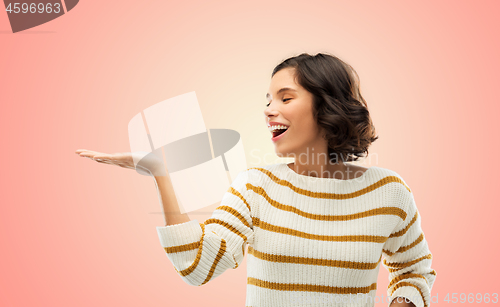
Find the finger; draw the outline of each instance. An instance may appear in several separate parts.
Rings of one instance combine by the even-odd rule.
[[[87,158],[100,162],[108,160],[109,161],[106,157],[98,156],[94,154],[90,153],[83,153],[79,156]]]
[[[83,154],[87,154],[98,155],[107,155],[106,153],[94,151],[86,150],[88,151],[84,151]]]
[[[80,154],[80,157],[83,157],[93,159],[94,157],[94,155],[93,154],[83,153],[85,154]]]
[[[95,158],[97,156],[105,157],[110,155],[104,153],[93,151],[87,151],[80,153],[80,156],[90,157]]]
[[[80,157],[89,158],[89,159],[93,159],[93,156],[91,155],[80,155]]]
[[[115,165],[115,163],[110,162],[112,161],[104,160],[94,160],[99,163],[110,164]]]
[[[81,156],[94,156],[95,154],[90,151],[83,151],[78,154]]]
[[[90,151],[82,151],[77,153],[80,155],[87,155],[91,153]]]
[[[113,161],[117,162],[116,161],[113,157],[114,156],[108,155],[94,155],[93,158],[95,160],[102,160],[109,161]]]
[[[96,151],[84,149],[78,149],[74,151],[76,152],[75,153],[89,152],[92,153],[99,153]]]

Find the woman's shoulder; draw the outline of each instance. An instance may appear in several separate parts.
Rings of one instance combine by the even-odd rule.
[[[372,167],[377,170],[379,174],[380,180],[382,180],[387,183],[394,183],[393,186],[402,190],[405,190],[411,193],[411,190],[408,184],[401,174],[393,169],[385,168],[386,167],[374,166],[376,167]]]
[[[382,167],[377,165],[375,166],[370,167],[372,168],[376,168],[377,170],[385,175],[391,176],[395,176],[402,179],[402,176],[397,172],[395,170],[384,167]]]
[[[414,196],[412,191],[409,185],[405,180],[399,171],[392,169],[377,166],[373,168],[379,173],[378,180],[375,181],[379,188],[382,188],[390,195],[394,205],[399,206],[406,212],[410,212],[410,214],[414,210],[412,206],[415,206],[414,201]]]

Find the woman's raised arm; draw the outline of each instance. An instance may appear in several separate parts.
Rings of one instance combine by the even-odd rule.
[[[176,271],[187,284],[195,286],[200,286],[205,284],[219,276],[228,269],[236,269],[241,263],[244,257],[246,244],[252,244],[254,233],[252,208],[255,204],[253,200],[253,190],[249,188],[250,178],[250,171],[246,170],[238,174],[222,198],[220,205],[214,211],[211,217],[203,223],[199,223],[196,219],[189,222],[171,226],[157,227],[158,236],[167,256],[174,266]]]
[[[114,165],[129,169],[137,169],[134,160],[142,162],[138,165],[142,173],[146,173],[153,177],[155,182],[160,202],[164,213],[165,225],[173,225],[190,221],[188,215],[181,213],[170,178],[162,161],[154,156],[144,152],[126,152],[109,154],[83,149],[79,149],[74,152],[82,157],[87,157],[99,163]]]

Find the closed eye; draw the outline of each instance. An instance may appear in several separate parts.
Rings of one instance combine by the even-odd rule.
[[[286,98],[288,99],[283,99],[283,103],[284,102],[292,99],[290,98]],[[270,103],[269,103],[265,106],[268,107],[269,107]]]

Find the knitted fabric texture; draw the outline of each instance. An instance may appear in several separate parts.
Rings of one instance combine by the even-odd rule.
[[[238,174],[210,218],[203,223],[194,220],[184,223],[157,228],[158,236],[167,256],[182,279],[190,285],[201,286],[214,279],[228,269],[236,269],[243,261],[247,244],[247,285],[246,306],[258,307],[323,306],[374,306],[381,298],[375,299],[380,263],[389,271],[389,284],[386,297],[401,297],[409,299],[417,307],[428,307],[436,273],[431,267],[432,257],[421,226],[421,219],[412,192],[401,176],[389,169],[372,166],[357,178],[345,180],[330,178],[320,178],[302,175],[290,169],[285,162],[261,167],[252,167]]]

